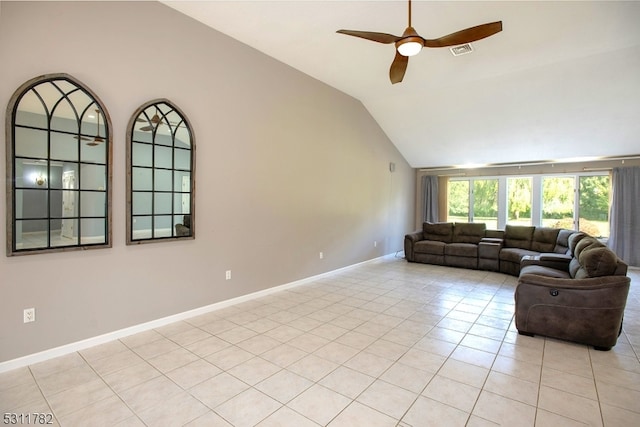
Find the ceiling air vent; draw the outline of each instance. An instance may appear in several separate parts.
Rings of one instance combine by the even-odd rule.
[[[459,56],[467,54],[473,52],[473,48],[470,43],[466,43],[461,45],[450,47],[450,50],[454,57],[455,56]]]

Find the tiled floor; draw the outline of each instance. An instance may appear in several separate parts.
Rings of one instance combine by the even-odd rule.
[[[512,321],[515,278],[503,274],[406,263],[403,259],[387,259],[355,267],[298,287],[31,366],[0,374],[0,413],[53,413],[53,425],[72,426],[318,426],[556,426],[640,426],[640,289],[640,270],[631,270],[632,286],[625,316],[624,332],[611,352],[599,352],[585,346],[537,337],[518,336]]]

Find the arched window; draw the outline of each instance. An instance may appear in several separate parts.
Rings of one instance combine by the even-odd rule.
[[[127,188],[127,244],[132,244],[175,239],[193,239],[195,235],[195,202],[194,198],[195,184],[195,140],[189,123],[183,112],[164,98],[150,102],[140,107],[133,115],[128,125],[127,161],[128,165]]]
[[[11,183],[8,187],[7,255],[15,255],[77,249],[110,247],[111,165],[111,122],[104,106],[95,94],[83,84],[67,74],[51,74],[35,78],[22,85],[13,95],[8,106],[7,137],[7,170]]]

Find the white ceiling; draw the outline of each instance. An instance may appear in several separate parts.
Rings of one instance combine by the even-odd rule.
[[[394,56],[394,47],[336,33],[338,29],[365,30],[401,35],[407,24],[407,2],[403,0],[383,1],[263,1],[162,1],[167,5],[360,100],[413,167],[431,167],[555,160],[572,160],[576,158],[640,154],[640,2],[514,1],[413,1],[412,24],[422,37],[435,38],[469,27],[498,20],[503,22],[503,32],[474,43],[474,53],[455,58],[447,48],[426,49],[411,59],[403,82],[392,86],[387,73]]]

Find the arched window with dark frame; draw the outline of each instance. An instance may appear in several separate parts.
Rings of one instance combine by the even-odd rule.
[[[93,248],[111,247],[110,215],[111,201],[111,161],[112,155],[111,120],[103,104],[89,88],[68,74],[49,74],[29,80],[16,90],[9,103],[7,111],[7,174],[10,180],[7,195],[7,256],[16,255]]]
[[[189,121],[181,110],[166,99],[158,99],[145,104],[135,111],[128,125],[127,162],[127,244],[134,244],[168,240],[195,238],[195,197],[195,140]]]

